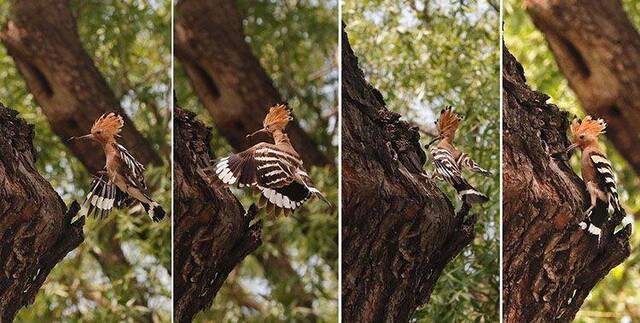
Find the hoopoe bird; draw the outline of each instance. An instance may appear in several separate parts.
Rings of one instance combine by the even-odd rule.
[[[284,131],[288,123],[293,119],[287,106],[281,104],[271,107],[263,122],[263,128],[247,136],[251,137],[259,133],[268,132],[274,140],[274,144],[263,142],[257,144],[241,152],[213,161],[213,166],[201,169],[205,175],[207,171],[214,171],[214,178],[223,183],[226,187],[236,185],[241,188],[245,187],[252,188],[259,196],[258,207],[267,209],[267,213],[275,216],[282,215],[290,215],[307,200],[312,197],[317,197],[331,206],[331,204],[326,198],[313,184],[303,165],[302,161]]]
[[[454,145],[455,134],[462,118],[452,110],[450,106],[445,109],[441,110],[440,117],[436,122],[438,131],[438,136],[431,142],[438,141],[438,144],[430,150],[434,165],[434,176],[444,180],[453,186],[465,203],[470,204],[482,203],[487,202],[489,198],[474,188],[461,174],[461,170],[467,169],[481,174],[485,176],[491,176],[492,173],[482,168],[465,153],[457,149]],[[430,144],[424,147],[426,148],[430,147]]]
[[[144,174],[144,166],[136,160],[122,145],[118,144],[116,140],[124,125],[122,117],[113,113],[103,115],[94,122],[89,134],[71,139],[91,139],[101,144],[106,157],[106,163],[104,169],[95,176],[91,184],[91,188],[82,205],[82,215],[92,215],[101,217],[106,217],[114,207],[128,207],[136,201],[140,202],[153,221],[160,221],[165,215],[164,209],[154,200],[150,196],[145,183]]]
[[[581,174],[590,198],[590,206],[584,213],[584,220],[579,223],[580,228],[587,231],[591,234],[598,236],[598,242],[601,240],[602,226],[608,220],[609,214],[608,208],[612,207],[614,214],[621,216],[623,226],[632,225],[632,219],[620,204],[616,186],[616,178],[610,162],[599,146],[598,135],[605,133],[606,125],[605,121],[601,119],[594,120],[591,116],[586,116],[584,120],[574,119],[570,127],[572,135],[571,144],[566,150],[567,157],[572,150],[578,148],[582,149],[581,164]]]

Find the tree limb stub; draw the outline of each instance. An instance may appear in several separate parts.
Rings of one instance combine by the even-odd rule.
[[[427,303],[434,286],[445,266],[469,244],[475,235],[476,215],[468,216],[469,209],[464,207],[456,214],[450,201],[425,174],[422,168],[427,156],[420,146],[418,130],[400,119],[400,115],[387,110],[380,92],[367,83],[348,41],[347,34],[342,32],[342,50],[343,135],[342,139],[343,213],[342,223],[343,317],[348,322],[407,321],[418,306]]]
[[[0,321],[9,322],[13,320],[18,310],[32,303],[50,271],[71,251],[81,244],[84,239],[83,231],[84,219],[70,223],[81,207],[75,201],[68,209],[47,180],[38,173],[35,166],[36,155],[32,142],[34,135],[33,127],[17,117],[17,112],[0,104],[0,166]]]
[[[569,144],[566,134],[569,125],[567,113],[559,110],[557,106],[546,103],[549,97],[542,93],[533,91],[527,86],[523,68],[505,47],[503,53],[503,260],[503,310],[505,322],[571,322],[591,290],[608,272],[629,256],[630,250],[628,239],[630,233],[628,228],[613,235],[614,226],[620,221],[609,223],[604,226],[602,240],[598,248],[598,240],[576,226],[582,220],[587,198],[584,182],[571,170],[566,161],[553,159],[551,155],[565,149]]]
[[[261,222],[251,223],[258,211],[254,205],[245,212],[241,204],[229,190],[220,186],[210,184],[198,174],[197,169],[208,165],[213,156],[209,148],[211,137],[210,129],[195,119],[195,115],[176,106],[175,110],[174,165],[174,193],[175,217],[174,240],[174,317],[177,322],[190,322],[194,315],[210,306],[217,293],[231,271],[249,254],[258,248],[262,243],[262,229]]]

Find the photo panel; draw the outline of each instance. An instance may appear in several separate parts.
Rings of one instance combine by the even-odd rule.
[[[338,128],[338,1],[178,1],[175,8],[175,70],[174,201],[176,217],[174,223],[174,321],[218,322],[257,321],[338,322],[338,316]]]
[[[499,5],[485,2],[343,1],[342,58],[342,238],[342,321],[347,322],[434,322],[492,322],[499,321],[500,219],[500,180]]]
[[[632,228],[639,205],[636,196],[640,188],[637,174],[640,146],[637,141],[638,117],[635,97],[640,78],[630,73],[640,54],[635,45],[639,40],[640,7],[633,1],[596,2],[528,1],[524,7],[521,1],[504,0],[503,97],[503,311],[503,322],[544,321],[575,322],[634,322],[639,320],[637,249],[640,235]]]
[[[171,1],[155,1],[151,3],[84,1],[16,1],[2,0],[0,6],[0,184],[0,322],[34,322],[67,321],[111,322],[116,321],[167,322],[171,321],[171,117]]]

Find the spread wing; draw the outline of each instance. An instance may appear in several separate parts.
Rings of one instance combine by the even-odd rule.
[[[108,179],[106,173],[104,171],[95,176],[91,184],[91,188],[82,205],[82,208],[84,215],[94,216],[103,218],[107,216],[111,211],[114,206],[120,208],[129,206],[135,201],[119,189],[112,183]]]
[[[302,166],[302,162],[299,157],[289,152],[279,149],[274,145],[262,143],[242,152],[217,160],[214,164],[215,176],[226,185],[237,185],[241,187],[253,187],[259,190],[265,203],[269,204],[276,208],[293,211],[299,207],[314,194],[323,197],[313,185],[308,175]]]

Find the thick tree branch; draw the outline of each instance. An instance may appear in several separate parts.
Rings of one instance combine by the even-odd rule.
[[[257,210],[253,205],[246,213],[240,203],[229,190],[220,186],[213,186],[198,174],[197,169],[208,165],[213,156],[209,148],[211,137],[210,130],[195,119],[195,114],[176,107],[175,111],[174,164],[174,198],[175,212],[174,245],[174,317],[177,322],[190,322],[195,314],[208,307],[230,272],[250,253],[261,245],[261,221],[251,225]]]
[[[210,113],[220,134],[238,151],[249,147],[245,135],[262,127],[262,122],[270,105],[282,102],[282,98],[246,42],[242,27],[242,20],[232,0],[216,0],[212,1],[192,0],[180,0],[176,8],[175,37],[175,49],[177,57],[189,78],[195,92],[204,106]],[[300,154],[306,165],[325,165],[330,161],[295,120],[286,128],[294,146]]]
[[[162,161],[145,138],[137,131],[120,106],[115,96],[87,53],[83,48],[76,30],[75,20],[66,0],[24,0],[12,2],[11,18],[0,34],[0,39],[6,47],[9,54],[14,60],[28,87],[47,118],[53,131],[93,174],[104,166],[104,155],[95,143],[67,140],[73,136],[78,136],[88,133],[93,121],[106,112],[115,111],[125,116],[125,125],[122,135],[122,142],[143,164],[152,163],[160,166]]]
[[[342,313],[345,321],[354,322],[407,321],[418,306],[426,303],[445,266],[473,240],[476,216],[467,216],[468,210],[465,206],[457,215],[450,202],[431,180],[427,179],[422,168],[427,156],[420,146],[418,130],[400,119],[400,115],[387,110],[381,94],[365,81],[363,73],[357,65],[357,59],[350,46],[347,36],[343,31],[342,39],[343,147],[343,198],[342,248],[343,262]]]
[[[633,167],[640,175],[640,143],[637,139],[640,135],[640,66],[640,36],[624,12],[621,1],[600,1],[596,0],[572,1],[550,0],[551,1],[525,0],[525,6],[535,25],[544,35],[560,69],[565,76],[587,113],[606,119],[608,124],[607,135],[616,148]]]
[[[69,252],[77,247],[84,239],[82,228],[84,220],[77,221],[72,224],[71,220],[79,210],[79,205],[74,202],[68,209],[52,187],[37,171],[35,165],[35,150],[32,144],[34,133],[33,128],[17,117],[17,112],[9,109],[0,104],[0,169],[0,322],[11,322],[19,309],[33,302],[39,290],[51,270]]]
[[[505,48],[503,55],[503,134],[504,138],[503,159],[503,282],[504,322],[568,322],[572,320],[592,288],[613,268],[629,256],[628,228],[613,235],[613,229],[622,219],[615,219],[604,227],[602,240],[598,246],[597,239],[581,230],[576,224],[582,220],[587,198],[584,184],[565,161],[553,159],[551,155],[568,147],[566,132],[569,124],[566,112],[562,112],[554,105],[546,103],[548,96],[539,92],[531,91],[526,84],[523,68]]]

